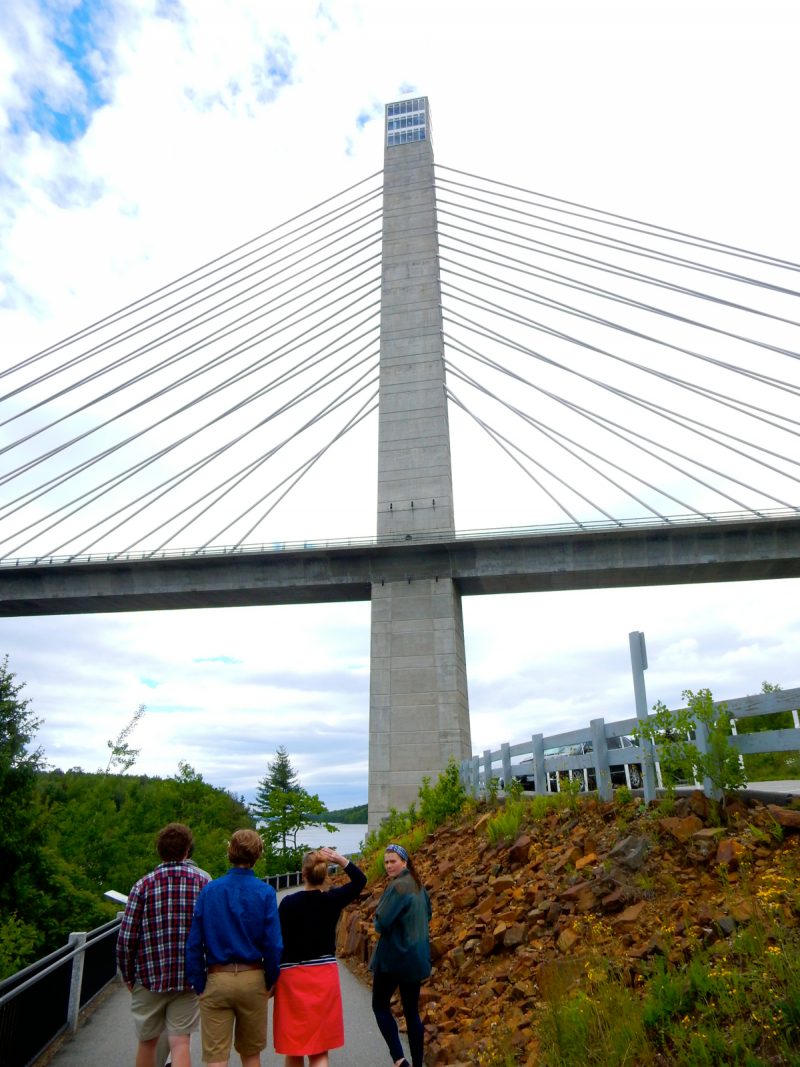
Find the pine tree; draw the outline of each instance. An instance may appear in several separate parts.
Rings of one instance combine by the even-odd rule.
[[[281,746],[277,749],[275,759],[268,764],[268,774],[259,782],[255,800],[251,807],[252,814],[261,823],[260,830],[265,840],[268,850],[283,870],[294,869],[306,846],[297,842],[298,833],[306,824],[320,820],[326,812],[325,805],[316,794],[309,794],[299,783],[297,773],[292,766],[286,749]],[[331,824],[320,821],[320,825],[333,832],[335,828]]]
[[[288,753],[284,746],[279,746],[274,759],[268,763],[268,772],[258,783],[255,800],[251,806],[252,815],[260,819],[266,819],[271,810],[270,797],[273,791],[280,791],[286,793],[290,793],[298,788],[298,776],[290,761]]]

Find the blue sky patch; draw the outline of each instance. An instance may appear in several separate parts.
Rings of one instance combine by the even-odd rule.
[[[275,99],[282,88],[293,83],[295,58],[286,39],[278,36],[273,44],[265,50],[263,62],[254,72],[254,82],[257,98],[261,103],[270,102]]]
[[[139,682],[150,689],[156,689],[160,684],[159,682],[153,679],[145,677],[140,677]]]
[[[158,0],[155,12],[156,17],[162,18],[173,21],[183,21],[185,18],[185,10],[181,0]]]
[[[200,657],[193,659],[193,663],[222,663],[228,665],[233,665],[240,664],[244,661],[229,656],[221,655],[220,656],[210,657]]]
[[[80,0],[68,11],[59,10],[59,6],[43,0],[40,7],[50,21],[53,44],[64,61],[69,65],[81,86],[82,93],[69,99],[55,99],[46,85],[39,85],[28,91],[28,105],[12,115],[11,132],[18,135],[32,130],[63,143],[70,143],[82,137],[91,122],[92,114],[108,102],[109,98],[103,86],[102,77],[105,56],[104,35],[107,11],[97,0]]]

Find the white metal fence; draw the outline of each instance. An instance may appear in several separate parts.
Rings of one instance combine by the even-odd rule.
[[[648,715],[645,710],[645,715],[606,723],[602,718],[592,720],[589,726],[548,736],[533,734],[530,740],[515,744],[504,743],[496,750],[488,750],[461,763],[461,779],[470,794],[477,797],[492,778],[499,778],[506,786],[515,777],[526,776],[537,795],[558,790],[565,777],[582,779],[584,788],[597,788],[604,800],[611,797],[614,785],[643,786],[646,801],[654,799],[660,782],[657,747],[643,741],[640,746],[630,742],[630,738]],[[800,688],[786,690],[716,702],[714,706],[725,705],[732,721],[733,732],[727,741],[740,755],[800,750],[800,730],[797,713],[800,702]],[[749,717],[786,711],[794,712],[794,727],[744,734],[736,733],[735,721]],[[700,752],[707,751],[707,732],[702,723],[697,723],[695,742]],[[709,780],[701,784],[709,796],[714,789]]]

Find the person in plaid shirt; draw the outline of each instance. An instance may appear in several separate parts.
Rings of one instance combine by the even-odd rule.
[[[134,885],[129,894],[117,941],[117,963],[122,978],[132,995],[131,1007],[138,1040],[136,1067],[155,1067],[156,1046],[161,1032],[167,1031],[173,1067],[190,1067],[190,1034],[199,1028],[199,1003],[185,975],[185,946],[196,901],[210,876],[186,861],[193,844],[192,834],[188,826],[172,822],[159,832],[155,843],[162,862]]]

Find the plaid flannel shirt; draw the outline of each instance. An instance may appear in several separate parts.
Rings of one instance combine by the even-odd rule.
[[[197,898],[209,877],[197,868],[183,862],[165,862],[134,884],[129,895],[117,941],[117,965],[124,981],[129,985],[137,981],[154,993],[190,989],[185,973],[185,947]]]

